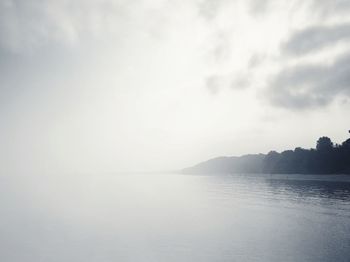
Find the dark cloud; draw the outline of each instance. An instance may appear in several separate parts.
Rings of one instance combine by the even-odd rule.
[[[342,51],[344,55],[337,59],[331,58],[336,61],[330,65],[320,62],[317,64],[303,64],[283,69],[274,76],[265,94],[267,98],[273,105],[287,108],[295,110],[299,110],[328,105],[337,98],[345,100],[350,99],[350,49],[345,47]],[[302,29],[292,34],[288,40],[281,47],[282,54],[297,58],[302,58],[309,54],[321,53],[327,48],[333,48],[335,44],[340,42],[347,43],[350,39],[350,23],[342,23],[329,26],[319,25]],[[313,4],[316,12],[322,11],[324,8],[334,10],[344,7],[344,11],[350,11],[350,1],[325,1],[318,1],[317,7]]]
[[[350,40],[350,24],[346,23],[333,26],[317,26],[304,29],[299,31],[292,35],[288,41],[282,46],[284,52],[288,54],[295,55],[302,55],[310,52],[317,51],[326,47],[333,45],[337,42],[345,40]]]
[[[304,65],[286,69],[282,71],[274,78],[265,94],[270,102],[274,105],[292,109],[303,109],[320,106],[324,106],[332,102],[337,97],[341,97],[346,98],[350,97],[350,53],[347,56],[343,57],[330,66],[314,65]]]

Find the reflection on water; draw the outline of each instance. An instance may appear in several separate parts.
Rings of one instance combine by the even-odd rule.
[[[33,261],[188,261],[350,261],[350,183],[348,177],[309,176],[307,181],[304,176],[252,176],[246,175],[222,176],[144,175],[90,175],[82,176],[0,177],[0,203],[2,212],[0,218],[0,253],[2,262]]]

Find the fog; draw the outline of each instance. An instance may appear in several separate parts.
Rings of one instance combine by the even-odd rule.
[[[95,1],[17,1],[5,0],[0,2],[0,173],[5,174],[34,174],[110,173],[132,171],[155,171],[179,169],[212,157],[222,155],[237,155],[300,147],[313,148],[315,139],[323,135],[329,136],[336,142],[345,140],[348,127],[349,93],[346,76],[348,71],[347,60],[341,59],[349,52],[348,43],[349,9],[346,1],[262,1],[187,1],[183,2],[165,1]],[[329,68],[320,86],[318,77],[304,77],[312,70]],[[337,10],[336,16],[327,10]],[[339,74],[339,64],[344,70]]]
[[[348,156],[350,151],[349,126],[350,98],[350,0],[188,0],[184,1],[152,0],[0,0],[0,262],[109,261],[181,262],[192,261],[257,261],[261,262],[294,261],[326,262],[333,261],[350,261],[350,192]],[[318,150],[298,150],[239,158],[225,157],[285,150],[300,147],[307,149],[316,147],[318,140]],[[305,175],[290,175],[298,172]]]

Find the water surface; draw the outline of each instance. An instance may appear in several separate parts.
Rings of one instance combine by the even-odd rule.
[[[206,176],[171,175],[86,175],[64,176],[0,176],[0,253],[2,262],[75,261],[95,262],[112,261],[175,261],[179,262],[194,261],[267,261],[308,261],[312,262],[333,261],[350,261],[350,183],[336,177],[318,176],[250,176],[246,175]]]

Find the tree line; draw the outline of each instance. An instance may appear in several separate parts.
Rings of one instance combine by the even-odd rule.
[[[348,139],[341,144],[334,144],[329,137],[322,137],[317,140],[316,149],[304,149],[299,147],[294,150],[288,150],[281,153],[274,151],[268,153],[263,160],[262,167],[262,173],[280,174],[282,173],[291,174],[295,173],[302,174],[350,174],[350,139]]]
[[[272,151],[267,154],[251,154],[238,157],[219,157],[203,162],[191,167],[181,170],[182,173],[197,174],[218,174],[247,173],[284,174],[350,174],[350,139],[347,140],[340,144],[334,144],[329,137],[322,137],[317,140],[316,148],[309,149],[305,149],[298,147],[293,150],[287,150],[280,153]]]

